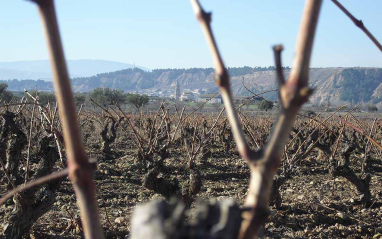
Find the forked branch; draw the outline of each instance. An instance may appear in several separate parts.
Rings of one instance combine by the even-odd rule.
[[[323,0],[307,0],[304,11],[296,48],[296,53],[294,61],[293,68],[288,81],[285,82],[282,70],[280,53],[282,48],[276,46],[275,51],[278,80],[280,91],[281,110],[274,129],[269,141],[263,150],[256,152],[249,148],[238,120],[237,114],[234,108],[231,93],[228,74],[216,45],[210,25],[211,18],[211,14],[204,11],[197,0],[190,0],[195,14],[200,23],[212,55],[216,71],[217,79],[226,108],[229,121],[231,125],[234,137],[240,154],[247,162],[251,171],[250,185],[245,204],[245,209],[242,215],[243,220],[238,238],[252,238],[256,236],[260,227],[263,225],[268,215],[268,205],[272,187],[273,178],[279,166],[284,147],[294,123],[295,118],[303,103],[305,103],[313,91],[308,87],[309,66],[315,32],[322,1]]]

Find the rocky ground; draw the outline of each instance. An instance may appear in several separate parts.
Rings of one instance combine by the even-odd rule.
[[[382,238],[382,160],[376,154],[372,154],[371,181],[370,188],[372,196],[372,203],[366,207],[358,203],[360,196],[354,186],[346,178],[333,178],[329,172],[328,159],[318,157],[317,151],[313,151],[304,159],[299,161],[291,177],[280,188],[282,203],[279,209],[271,207],[271,214],[269,219],[261,233],[261,237],[268,238]],[[130,224],[131,216],[135,206],[162,197],[143,187],[141,181],[145,173],[136,157],[137,150],[132,141],[122,137],[117,139],[116,143],[112,145],[113,154],[107,158],[100,152],[100,135],[90,126],[84,133],[88,154],[98,162],[98,169],[95,175],[97,187],[97,199],[99,204],[102,223],[107,238],[128,238],[130,233]],[[197,197],[206,200],[213,198],[221,199],[227,197],[234,198],[241,206],[244,202],[248,187],[249,171],[245,163],[239,157],[234,146],[227,154],[220,147],[214,146],[211,151],[211,156],[204,162],[197,161],[196,167],[201,171],[203,186]],[[66,178],[58,192],[53,208],[36,222],[29,236],[31,238],[82,238],[82,230],[73,190],[70,181]],[[181,167],[187,161],[183,147],[172,147],[169,153],[171,157],[165,163],[174,170],[172,176],[180,181],[184,180]],[[12,211],[14,206],[11,199],[6,204],[0,207],[0,217],[4,223],[8,214]],[[360,155],[353,155],[351,159],[351,166],[356,173],[360,174]],[[5,194],[6,190],[7,179],[1,172],[0,185],[0,193]]]
[[[382,238],[382,163],[380,159],[373,161],[373,174],[371,182],[372,203],[368,208],[356,203],[359,197],[354,186],[345,179],[341,178],[331,179],[325,163],[314,158],[310,158],[299,165],[299,173],[295,175],[281,187],[282,205],[280,209],[272,208],[269,221],[265,226],[261,236],[265,238],[333,238],[345,237],[350,238]],[[130,151],[118,152],[122,156],[100,162],[96,176],[96,181],[98,193],[98,202],[100,207],[102,220],[107,238],[125,238],[129,237],[130,220],[134,207],[138,204],[160,197],[141,186],[141,179],[144,174],[134,162],[135,149]],[[203,186],[201,191],[198,195],[201,199],[232,197],[242,205],[247,191],[249,172],[243,161],[234,153],[226,157],[217,151],[206,163],[197,165],[203,176]],[[82,232],[74,195],[70,182],[66,180],[63,184],[58,194],[53,209],[37,221],[30,235],[31,238],[81,238]],[[10,200],[6,205],[1,208],[0,214],[3,219],[13,206]],[[171,158],[171,164],[178,165],[182,163],[181,158]],[[2,185],[1,192],[6,191]],[[1,184],[4,185],[4,177]]]

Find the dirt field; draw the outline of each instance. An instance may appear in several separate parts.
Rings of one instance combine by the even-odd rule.
[[[382,161],[377,154],[372,153],[370,170],[371,178],[370,187],[371,197],[371,203],[366,206],[359,204],[359,194],[355,186],[343,177],[334,177],[330,174],[328,158],[319,156],[318,150],[313,150],[309,155],[294,165],[295,170],[280,188],[282,203],[280,208],[271,207],[271,215],[260,237],[272,238],[382,238]],[[87,150],[90,156],[97,159],[98,169],[95,175],[98,193],[98,200],[102,221],[107,238],[128,238],[129,234],[132,211],[136,205],[154,199],[163,197],[143,187],[141,182],[146,172],[137,160],[137,149],[131,138],[118,132],[116,142],[112,144],[112,154],[107,157],[100,151],[100,127],[83,126]],[[196,160],[196,167],[200,172],[202,180],[202,187],[196,197],[204,199],[232,197],[241,205],[245,199],[248,187],[249,171],[246,165],[236,152],[235,147],[231,147],[227,153],[217,144],[211,146],[211,155],[204,161]],[[57,193],[56,200],[52,209],[38,220],[33,227],[30,234],[30,238],[81,238],[82,232],[79,220],[79,212],[76,206],[75,197],[72,187],[69,181],[65,179]],[[165,162],[166,168],[170,170],[173,178],[182,182],[187,178],[183,168],[187,161],[183,147],[173,147],[168,150],[170,156]],[[356,153],[350,157],[351,168],[359,175],[361,169],[360,160],[362,155]],[[6,205],[0,208],[0,216],[4,223],[7,215],[13,210],[13,204],[10,199]],[[2,194],[6,191],[7,180],[2,173],[0,190]]]

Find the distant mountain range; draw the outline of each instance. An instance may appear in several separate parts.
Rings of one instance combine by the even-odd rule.
[[[137,91],[145,93],[150,93],[165,90],[174,90],[177,81],[179,82],[181,90],[186,90],[203,89],[207,92],[216,92],[218,89],[214,81],[214,70],[210,68],[174,69],[159,69],[150,71],[146,71],[135,68],[106,73],[99,74],[89,77],[72,78],[72,82],[73,90],[77,92],[87,92],[99,87],[106,87],[125,90],[126,92]],[[310,71],[310,85],[315,88],[315,92],[309,100],[315,104],[325,104],[329,101],[332,104],[336,104],[366,102],[372,102],[382,107],[382,68],[312,68]],[[258,93],[271,90],[276,88],[276,74],[274,68],[270,67],[266,68],[256,67],[241,67],[237,68],[229,68],[229,72],[231,77],[231,83],[234,95],[252,95],[251,92]],[[52,82],[36,81],[29,80],[25,81],[12,80],[6,82],[9,86],[9,90],[14,90],[33,89],[37,86],[39,90],[53,90]],[[276,100],[278,95],[275,91],[264,95],[267,99]],[[291,70],[285,67],[284,72],[287,78]]]
[[[26,61],[4,62],[0,62],[0,80],[9,80],[16,79],[23,80],[27,79],[38,80],[43,80],[50,81],[52,78],[50,63],[48,60],[40,60],[38,61]],[[135,66],[131,64],[122,63],[113,61],[97,60],[69,60],[67,61],[69,73],[71,78],[78,77],[87,77],[102,73],[108,72],[112,72],[125,69],[135,68]],[[143,67],[138,66],[136,67],[144,70],[149,70]]]

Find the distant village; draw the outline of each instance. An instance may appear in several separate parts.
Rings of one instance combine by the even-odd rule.
[[[207,101],[212,104],[223,104],[222,98],[219,92],[217,95],[216,92],[212,93],[207,89],[182,89],[177,81],[174,89],[158,89],[142,90],[136,91],[133,93],[144,94],[148,95],[151,99],[160,98],[168,98],[173,99],[178,102],[199,102],[203,103]],[[251,98],[251,101],[260,101],[264,99],[261,97],[236,96],[234,97],[234,102],[238,103],[246,101]]]

